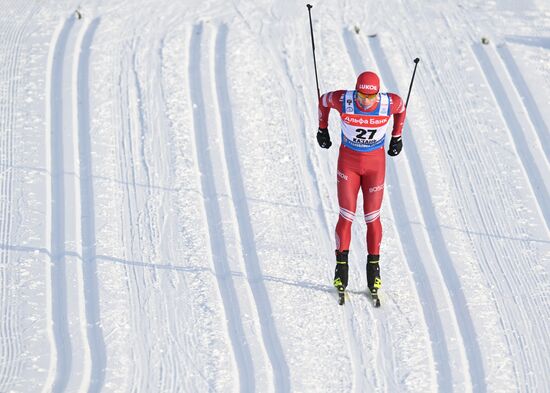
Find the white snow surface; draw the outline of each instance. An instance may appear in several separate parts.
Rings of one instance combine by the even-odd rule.
[[[164,0],[60,1],[2,0],[0,16],[0,392],[550,392],[550,5],[544,0],[318,1],[311,10],[321,91],[353,88],[357,74],[368,69],[379,72],[385,89],[406,98],[416,56],[420,58],[404,128],[404,152],[388,160],[383,220],[381,308],[375,310],[366,294],[365,222],[355,220],[351,247],[349,298],[341,307],[331,284],[334,272],[334,229],[338,216],[336,170],[339,136],[338,116],[334,112],[329,125],[334,146],[328,151],[316,145],[317,102],[307,3],[279,0]]]

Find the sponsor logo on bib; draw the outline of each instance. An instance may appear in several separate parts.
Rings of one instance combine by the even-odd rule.
[[[380,127],[386,124],[389,120],[389,116],[369,116],[361,115],[345,114],[342,119],[348,124],[356,126],[367,126]]]

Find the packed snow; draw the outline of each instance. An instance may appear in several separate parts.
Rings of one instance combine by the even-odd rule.
[[[368,69],[379,73],[384,89],[406,98],[416,57],[420,58],[407,112],[402,154],[388,158],[385,197],[382,209],[381,308],[373,308],[366,287],[365,222],[355,220],[351,247],[349,296],[344,306],[339,306],[334,288],[334,228],[337,220],[336,165],[340,135],[337,113],[330,116],[331,150],[317,146],[317,95],[307,3],[270,0],[231,0],[35,1],[3,0],[0,21],[0,392],[550,392],[550,9],[546,0],[319,1],[311,8],[320,90],[354,89],[356,75]]]

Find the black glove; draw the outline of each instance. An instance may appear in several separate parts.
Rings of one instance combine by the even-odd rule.
[[[401,136],[397,137],[392,137],[389,145],[388,154],[391,156],[396,156],[401,152],[403,145]]]
[[[319,128],[318,132],[317,133],[317,140],[320,146],[320,147],[328,149],[332,144],[329,133],[328,128]]]

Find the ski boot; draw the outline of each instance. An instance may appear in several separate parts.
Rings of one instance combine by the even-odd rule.
[[[342,305],[345,303],[345,290],[347,286],[348,282],[348,272],[349,268],[348,263],[348,258],[349,250],[345,250],[341,252],[336,249],[336,260],[335,277],[333,283],[334,287],[337,289],[339,296],[339,304]]]
[[[378,290],[380,289],[382,283],[380,278],[379,255],[368,255],[368,259],[366,269],[368,286],[373,302],[374,307],[380,307],[380,302],[378,294]]]

